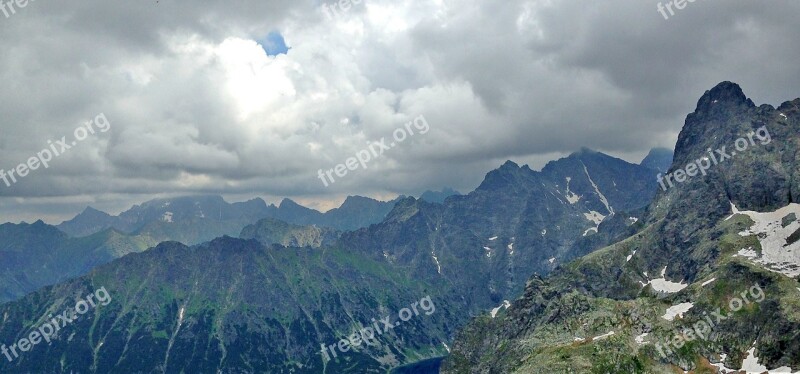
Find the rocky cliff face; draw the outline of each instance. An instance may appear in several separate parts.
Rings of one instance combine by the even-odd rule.
[[[757,372],[778,368],[800,370],[800,349],[794,337],[800,329],[800,319],[796,311],[800,301],[800,288],[796,277],[800,257],[790,235],[800,224],[796,222],[798,166],[798,144],[800,129],[800,99],[785,103],[778,108],[754,105],[736,84],[725,82],[704,94],[695,112],[689,115],[676,147],[674,162],[669,170],[672,186],[667,181],[647,209],[642,230],[634,235],[555,270],[548,278],[533,277],[528,283],[523,296],[498,318],[480,317],[460,333],[444,366],[443,373],[635,372],[640,373],[666,373],[681,369],[707,373],[720,368],[748,369]],[[725,318],[714,317],[701,339],[695,333],[714,312]],[[736,301],[750,296],[750,302],[739,307]]]
[[[362,230],[344,234],[341,241],[345,247],[358,250],[378,260],[402,267],[419,279],[447,282],[462,297],[468,310],[493,308],[520,293],[526,279],[533,273],[547,274],[558,265],[608,244],[629,230],[638,221],[636,209],[645,206],[655,193],[656,183],[654,170],[630,163],[590,150],[585,150],[549,164],[540,173],[510,161],[488,173],[479,187],[467,195],[451,196],[442,205],[409,198],[399,202],[384,222]]]

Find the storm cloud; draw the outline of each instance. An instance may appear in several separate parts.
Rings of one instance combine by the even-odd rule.
[[[169,1],[132,2],[91,0],[56,2],[37,0],[6,17],[0,12],[0,168],[8,171],[102,112],[110,120],[111,131],[95,134],[10,187],[0,184],[1,221],[44,219],[56,223],[91,205],[114,212],[157,196],[215,193],[233,200],[261,196],[271,201],[287,196],[320,208],[330,208],[345,196],[355,194],[385,198],[449,186],[465,191],[473,189],[487,172],[509,159],[536,167],[585,146],[637,162],[654,146],[672,147],[684,120],[704,91],[725,80],[736,81],[755,102],[775,105],[800,96],[800,30],[797,26],[800,4],[795,1],[696,1],[665,21],[653,0],[586,1],[365,0],[329,18],[320,1]],[[318,170],[328,170],[422,114],[431,130],[409,138],[369,164],[326,188],[317,177]]]

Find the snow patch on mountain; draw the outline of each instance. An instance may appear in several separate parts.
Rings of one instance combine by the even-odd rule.
[[[800,241],[793,238],[791,243],[790,238],[797,235],[800,230],[800,222],[796,219],[784,223],[784,219],[793,214],[800,218],[800,204],[792,203],[773,212],[767,212],[763,213],[751,211],[739,211],[734,204],[730,204],[734,214],[745,214],[754,222],[750,229],[740,232],[739,235],[746,236],[757,235],[761,248],[761,254],[751,248],[739,250],[738,256],[745,257],[758,264],[770,270],[792,277],[800,276]]]
[[[713,282],[718,278],[713,278],[711,279],[706,281],[701,284],[702,287],[704,287]]]
[[[615,335],[615,332],[613,331],[609,331],[611,332],[601,335],[597,336],[593,338],[593,341],[597,341],[605,339],[614,335]]]
[[[682,303],[673,306],[667,309],[666,312],[662,318],[668,321],[673,321],[676,317],[683,318],[683,315],[691,309],[695,305],[692,303]]]
[[[724,374],[731,374],[744,372],[748,374],[760,374],[765,373],[769,374],[786,373],[792,373],[792,369],[788,367],[782,367],[770,370],[765,366],[758,363],[758,358],[755,353],[755,347],[753,347],[747,351],[747,356],[743,361],[741,369],[737,370],[725,367],[723,363],[727,358],[727,355],[723,354],[720,355],[720,363],[711,364],[719,369],[719,373]],[[794,373],[796,374],[800,373],[800,371]]]
[[[600,223],[607,217],[598,212],[594,211],[590,211],[587,213],[583,213],[584,217],[595,224],[595,227],[590,228],[583,232],[583,236],[587,236],[591,231],[597,233],[599,228]]]
[[[441,273],[441,267],[437,257],[435,254],[435,252],[432,252],[432,257],[435,262],[436,266],[437,266],[437,271],[440,275]]]
[[[666,293],[674,293],[678,292],[682,290],[688,286],[688,284],[678,283],[672,282],[667,280],[663,278],[660,278],[651,280],[648,284],[652,286],[655,291]]]
[[[161,220],[161,221],[171,223],[173,222],[173,213],[171,212],[166,212],[162,215]]]
[[[598,212],[594,211],[590,211],[587,213],[583,213],[586,219],[598,225],[605,219],[605,216]]]
[[[658,292],[667,293],[675,293],[680,291],[689,286],[682,281],[678,283],[670,281],[666,279],[666,271],[667,267],[665,266],[661,272],[661,278],[657,278],[649,281],[647,283],[641,282],[643,288],[647,286],[647,285],[651,285],[654,290]],[[648,273],[644,273],[646,277]]]
[[[609,213],[612,214],[614,213],[613,207],[611,207],[607,199],[600,191],[598,187],[589,175],[588,170],[585,165],[585,164],[582,163],[586,175],[593,187],[599,198],[606,208]]]
[[[571,177],[566,177],[567,184],[566,188],[566,192],[565,196],[569,203],[574,205],[575,204],[581,199],[581,196],[576,194],[571,191],[570,192],[570,187]]]
[[[500,310],[504,308],[507,309],[511,306],[510,302],[508,300],[504,300],[502,304],[499,306],[491,310],[491,317],[494,318],[495,318],[497,314]]]

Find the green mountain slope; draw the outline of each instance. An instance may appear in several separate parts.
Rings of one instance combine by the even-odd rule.
[[[89,275],[41,290],[18,301],[0,306],[4,321],[0,327],[0,339],[8,345],[41,324],[48,313],[70,308],[81,297],[103,286],[113,300],[107,305],[99,306],[64,328],[50,344],[39,344],[10,361],[0,359],[0,371],[7,373],[37,372],[130,373],[146,372],[307,373],[379,373],[394,365],[442,355],[445,351],[442,344],[464,318],[455,312],[442,288],[416,281],[388,266],[337,248],[326,249],[266,247],[253,240],[222,238],[194,248],[168,242],[143,253],[130,255],[92,271]],[[320,344],[333,344],[387,315],[398,325],[384,334],[376,334],[376,343],[370,347],[362,343],[358,351],[338,352],[335,360],[324,361]],[[413,308],[420,312],[404,322],[397,315],[405,308]],[[429,296],[431,303],[425,311],[413,303]]]
[[[141,252],[171,238],[186,239],[208,235],[215,231],[207,225],[208,221],[188,219],[175,223],[176,230],[166,226],[151,226],[137,234],[125,234],[111,228],[85,237],[72,238],[57,229],[40,221],[33,224],[10,224],[0,225],[0,238],[4,239],[0,247],[0,302],[15,300],[37,289],[88,273],[94,267],[108,263],[127,254]],[[265,245],[278,244],[290,246],[317,246],[334,244],[339,234],[333,229],[293,225],[271,219],[266,219],[244,229],[241,233],[244,238],[255,238]],[[225,227],[232,232],[245,222],[226,225],[214,225],[215,228]]]

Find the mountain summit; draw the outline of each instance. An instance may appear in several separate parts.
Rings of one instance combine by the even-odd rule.
[[[500,317],[480,316],[458,335],[442,373],[636,372],[649,373],[676,372],[714,372],[714,366],[732,371],[763,366],[762,372],[769,368],[791,373],[800,369],[800,345],[790,331],[800,331],[794,307],[800,303],[798,279],[800,272],[800,220],[800,207],[797,203],[799,171],[796,165],[800,150],[796,137],[800,130],[800,100],[785,103],[778,109],[765,105],[756,108],[737,85],[725,81],[704,95],[696,111],[687,117],[669,171],[689,170],[689,163],[707,162],[712,166],[666,191],[659,191],[647,209],[637,233],[555,270],[546,277],[530,277],[523,295]],[[712,156],[726,157],[722,162],[710,162]],[[700,325],[705,333],[696,334]],[[709,323],[709,316],[719,316]]]
[[[662,173],[666,173],[669,168],[672,164],[673,160],[673,151],[669,149],[665,148],[653,148],[648,154],[642,161],[640,165],[656,170]]]

